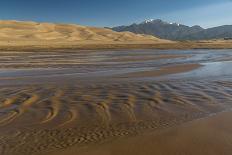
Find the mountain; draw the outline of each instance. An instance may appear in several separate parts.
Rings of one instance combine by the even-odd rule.
[[[127,26],[122,26],[111,28],[114,30],[118,32],[122,32],[127,31],[139,34],[144,34],[156,36],[160,38],[174,40],[181,40],[184,36],[198,32],[204,30],[204,29],[199,26],[195,26],[191,27],[176,23],[171,23],[165,22],[159,19],[155,20],[147,20],[139,24],[134,24]]]
[[[217,39],[228,38],[232,38],[232,25],[223,25],[225,26],[221,26],[212,28],[205,29],[201,31],[197,32],[196,33],[187,35],[183,37],[183,39],[196,40],[202,40]]]
[[[80,42],[80,41],[84,42],[88,41],[113,42],[128,42],[135,41],[140,42],[146,41],[161,42],[165,41],[150,35],[139,34],[135,34],[130,32],[116,32],[109,29],[92,27],[83,26],[71,24],[65,24],[43,23],[30,22],[14,21],[0,21],[0,41],[5,41],[10,42],[15,41],[19,41],[23,42],[28,41],[33,41],[37,42],[41,41],[48,42],[46,41],[71,42]]]
[[[156,36],[163,39],[176,40],[197,40],[214,39],[218,39],[228,37],[232,37],[232,26],[228,25],[226,26],[222,26],[213,28],[205,29],[197,25],[192,27],[176,23],[170,23],[160,20],[161,19],[154,20],[150,19],[152,20],[145,20],[144,22],[137,24],[133,24],[128,26],[124,26],[114,27],[112,29],[118,32],[122,32],[127,31],[139,34],[144,34]]]

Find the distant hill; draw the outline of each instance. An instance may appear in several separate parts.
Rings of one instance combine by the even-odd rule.
[[[229,37],[232,37],[232,26],[228,25],[226,26],[214,27],[216,28],[205,29],[197,25],[192,27],[176,23],[169,23],[159,19],[155,20],[147,20],[143,22],[138,24],[134,24],[127,26],[122,26],[114,27],[111,29],[118,32],[122,32],[127,31],[139,34],[144,34],[156,36],[163,39],[176,40],[195,40],[216,39]]]
[[[55,41],[60,41],[58,42],[69,41],[75,42],[82,41],[93,41],[107,42],[105,41],[114,42],[147,41],[160,42],[165,41],[150,35],[139,34],[135,34],[130,32],[116,32],[109,29],[103,28],[89,27],[71,24],[64,24],[42,23],[31,22],[11,21],[0,21],[0,41]]]

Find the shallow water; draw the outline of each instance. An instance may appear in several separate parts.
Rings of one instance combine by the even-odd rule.
[[[157,70],[161,68],[175,65],[198,64],[204,65],[205,66],[195,71],[173,76],[162,77],[162,79],[183,78],[207,78],[218,77],[222,78],[232,76],[232,71],[230,69],[232,58],[232,51],[228,50],[189,50],[185,51],[171,50],[166,51],[148,50],[136,50],[134,51],[105,51],[95,52],[87,51],[75,52],[71,51],[66,53],[62,52],[53,53],[45,52],[16,54],[13,59],[10,53],[4,53],[1,57],[2,68],[0,71],[0,84],[24,83],[38,82],[42,81],[42,83],[47,82],[54,82],[54,79],[58,80],[62,82],[64,79],[71,80],[75,80],[75,82],[82,81],[90,81],[94,82],[101,81],[115,81],[117,77],[124,74],[138,72],[142,71]],[[136,80],[141,80],[146,78],[150,81],[160,79],[156,77],[147,77],[145,76]],[[120,79],[119,83],[124,79]]]

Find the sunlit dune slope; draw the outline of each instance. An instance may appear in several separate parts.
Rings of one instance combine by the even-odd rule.
[[[82,26],[78,25],[70,24],[64,24],[42,23],[30,22],[14,21],[0,21],[0,41],[5,41],[9,42],[14,41],[55,41],[66,41],[70,42],[77,41],[97,41],[120,42],[142,42],[146,41],[157,42],[167,42],[169,41],[159,39],[155,37],[147,35],[142,35],[136,34],[129,32],[115,32],[109,29],[103,28],[99,28]]]

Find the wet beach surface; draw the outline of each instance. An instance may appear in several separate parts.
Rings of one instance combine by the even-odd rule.
[[[164,51],[152,50],[108,51],[85,51],[65,50],[56,52],[42,51],[25,52],[21,51],[10,52],[0,51],[0,58],[0,147],[0,153],[4,155],[42,154],[64,150],[74,147],[80,148],[89,145],[141,134],[145,132],[156,131],[175,126],[220,112],[232,109],[232,50],[168,50]]]

